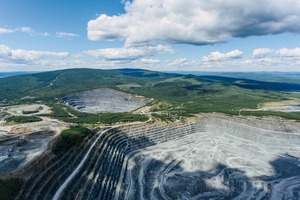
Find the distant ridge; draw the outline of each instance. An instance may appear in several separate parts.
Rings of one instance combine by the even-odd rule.
[[[0,72],[0,78],[3,78],[13,76],[15,76],[27,74],[39,73],[37,72]]]
[[[38,102],[43,102],[51,104],[56,103],[58,99],[68,94],[102,88],[109,88],[150,98],[155,100],[155,110],[159,113],[170,113],[175,116],[181,116],[206,112],[218,112],[230,114],[240,114],[241,109],[255,109],[262,103],[286,100],[300,99],[300,94],[296,93],[300,91],[299,75],[295,73],[284,76],[275,74],[251,74],[241,73],[233,74],[232,77],[222,75],[185,75],[172,73],[168,73],[139,69],[99,69],[78,68],[72,69],[61,70],[7,77],[0,79],[0,103],[5,104],[14,104]],[[139,85],[139,87],[120,88],[119,85]],[[294,113],[287,116],[295,115],[292,119],[300,119],[299,113]],[[272,113],[270,114],[283,116],[285,113]],[[254,114],[266,114],[257,112]]]

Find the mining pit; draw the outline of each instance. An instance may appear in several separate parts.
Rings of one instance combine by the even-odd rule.
[[[122,186],[121,199],[243,199],[299,199],[300,189],[300,132],[299,125],[270,120],[263,121],[255,120],[241,120],[226,118],[218,118],[212,117],[205,120],[204,129],[177,139],[146,148],[133,154],[128,161],[127,170]]]
[[[67,123],[61,122],[57,120],[46,117],[40,117],[43,121],[28,123],[6,123],[5,119],[10,116],[28,116],[42,114],[47,114],[52,112],[49,107],[45,105],[39,104],[33,104],[31,105],[21,105],[5,107],[1,108],[0,115],[0,178],[7,176],[11,174],[16,171],[20,170],[34,160],[44,153],[49,147],[49,143],[63,130],[67,129],[71,126]],[[27,112],[31,114],[23,114]]]
[[[143,106],[149,102],[150,100],[144,97],[135,95],[107,88],[102,88],[80,92],[70,94],[62,97],[61,100],[65,103],[75,108],[80,111],[88,113],[113,113],[130,112]]]
[[[96,134],[91,135],[79,145],[59,155],[43,157],[31,167],[18,174],[25,181],[17,199],[121,199],[218,199],[299,199],[300,193],[300,127],[299,123],[272,117],[264,118],[246,117],[234,117],[221,114],[206,114],[187,121],[168,124],[150,124],[140,123],[100,128],[96,129]]]
[[[18,135],[14,135],[4,136],[0,137],[0,176],[11,173],[19,168],[21,168],[34,158],[43,153],[47,149],[47,145],[54,135],[54,132],[48,131],[41,132],[36,132],[22,136]]]
[[[272,111],[287,112],[300,112],[300,104],[297,104],[293,105],[279,106],[264,108],[260,110],[268,111]]]

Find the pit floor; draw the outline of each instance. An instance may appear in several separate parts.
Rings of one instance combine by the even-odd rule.
[[[283,138],[281,143],[273,144],[270,136],[270,143],[266,137],[261,142],[225,133],[214,133],[210,131],[189,135],[177,140],[159,144],[145,149],[135,154],[129,161],[123,189],[126,199],[229,199],[260,199],[264,198],[273,199],[299,199],[300,193],[300,148],[299,141],[294,141],[291,143],[289,137]]]

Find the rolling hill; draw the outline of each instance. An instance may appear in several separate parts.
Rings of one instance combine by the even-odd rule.
[[[299,94],[292,92],[300,91],[300,84],[294,83],[267,81],[266,75],[266,81],[246,79],[245,77],[239,78],[232,78],[223,76],[201,75],[183,75],[172,73],[166,73],[137,69],[124,69],[110,70],[88,69],[70,69],[64,70],[46,72],[9,77],[0,79],[0,101],[3,104],[12,104],[29,103],[41,101],[53,107],[59,98],[67,94],[99,88],[111,88],[155,99],[151,104],[156,105],[154,111],[160,112],[160,116],[165,111],[165,115],[178,116],[186,116],[197,113],[206,112],[219,112],[233,114],[238,114],[241,109],[256,109],[260,103],[286,100],[290,99],[299,98]],[[72,111],[74,114],[81,115],[76,111]],[[269,112],[269,114],[280,115],[277,113]]]

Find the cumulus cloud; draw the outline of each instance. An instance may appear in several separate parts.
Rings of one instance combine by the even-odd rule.
[[[277,49],[273,49],[272,53],[272,57],[267,56],[253,57],[250,56],[243,59],[242,56],[243,52],[239,50],[235,50],[227,52],[213,52],[205,56],[201,59],[195,60],[183,57],[171,59],[165,59],[154,57],[148,59],[148,56],[164,53],[172,53],[175,51],[169,47],[161,45],[155,46],[112,48],[87,51],[69,55],[68,52],[62,52],[42,51],[18,49],[13,49],[5,45],[0,45],[0,69],[3,71],[11,71],[12,69],[16,71],[25,71],[23,70],[33,71],[51,70],[81,67],[108,69],[124,68],[129,66],[132,68],[142,68],[151,70],[166,71],[180,70],[189,71],[299,71],[300,57],[299,48],[289,49],[285,48]],[[261,55],[268,50],[259,50],[257,55]]]
[[[157,54],[169,54],[174,52],[174,51],[171,47],[160,45],[156,45],[158,46],[153,46],[133,47],[111,48],[85,51],[84,53],[98,58],[102,58],[108,60],[133,60],[148,56],[153,56]]]
[[[0,43],[0,58],[5,58],[11,56],[11,50],[8,46],[2,45]]]
[[[5,45],[0,45],[0,60],[10,62],[24,63],[28,64],[32,63],[39,62],[44,59],[58,59],[66,57],[69,55],[68,52],[58,52],[42,51],[26,50],[16,49],[12,49]]]
[[[68,38],[79,37],[79,35],[78,34],[63,32],[56,32],[56,36],[59,37],[64,37]]]
[[[207,62],[214,61],[218,61],[231,60],[241,58],[243,54],[243,52],[237,49],[226,53],[222,53],[217,51],[215,52],[211,52],[209,55],[205,56],[202,57],[202,61]]]
[[[257,48],[259,49],[255,49],[252,54],[253,57],[256,58],[260,58],[265,57],[271,53],[274,52],[274,49],[266,48]]]
[[[277,51],[277,52],[280,56],[285,57],[300,57],[300,48],[289,49],[285,48],[282,48]]]
[[[88,22],[88,38],[95,41],[100,40],[114,40],[125,39],[127,45],[134,45],[142,43],[147,43],[155,41],[160,41],[172,43],[183,43],[200,45],[209,44],[227,41],[229,38],[236,37],[242,38],[247,36],[260,35],[277,34],[287,32],[300,33],[300,1],[296,0],[288,0],[284,1],[274,0],[250,0],[229,0],[225,1],[209,0],[134,0],[132,1],[123,1],[125,8],[125,14],[109,16],[104,13],[95,19]]]

